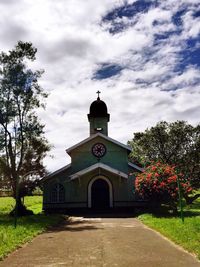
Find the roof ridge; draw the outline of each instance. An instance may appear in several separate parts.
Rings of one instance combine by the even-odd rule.
[[[103,138],[120,146],[128,150],[129,151],[131,151],[131,148],[129,146],[122,143],[116,140],[101,133],[97,133],[93,135],[92,135],[71,147],[67,149],[66,150],[66,151],[69,155],[71,151],[85,143],[86,143],[95,138],[98,136],[102,137]]]

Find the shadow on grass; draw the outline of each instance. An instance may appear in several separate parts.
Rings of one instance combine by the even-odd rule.
[[[75,232],[89,230],[96,230],[101,228],[92,224],[92,221],[86,220],[81,220],[77,218],[76,220],[72,220],[70,217],[56,214],[47,215],[45,214],[36,214],[38,215],[34,215],[26,216],[18,218],[17,226],[17,230],[20,227],[24,227],[22,228],[27,229],[42,230],[40,229],[46,230],[47,233],[55,232],[68,231]],[[2,215],[1,213],[0,218],[0,229],[3,228],[3,229],[8,228],[10,227],[14,229],[14,218],[8,215]]]
[[[115,211],[113,212],[109,211],[105,212],[91,212],[87,213],[75,212],[69,214],[71,215],[51,214],[45,214],[41,213],[41,214],[19,217],[17,221],[17,227],[22,227],[25,229],[35,229],[33,230],[45,229],[47,233],[55,232],[68,231],[74,232],[94,230],[102,229],[101,222],[102,221],[94,219],[101,218],[131,218],[135,217],[134,211],[130,212],[123,212]],[[4,214],[0,214],[0,228],[14,227],[14,218],[8,215]]]
[[[63,219],[61,215],[46,215],[41,213],[41,214],[32,215],[28,216],[19,217],[17,220],[17,226],[22,226],[25,228],[30,228],[30,227],[39,229],[44,227],[44,228],[61,222]],[[14,217],[12,217],[6,214],[0,214],[0,228],[1,226],[6,227],[14,227]]]
[[[137,212],[137,216],[142,215],[147,213],[151,214],[155,217],[160,218],[176,218],[181,217],[181,213],[179,210],[177,213],[173,213],[171,210],[163,209],[159,208],[159,210],[151,209],[144,209]],[[187,210],[183,210],[183,214],[184,218],[187,218],[200,216],[200,211],[195,209],[189,210],[185,209]]]
[[[150,212],[152,211],[148,212],[151,213],[154,217],[161,218],[179,218],[181,217],[181,213],[179,211],[177,214],[169,213],[171,212],[165,213]],[[199,212],[185,211],[183,213],[183,217],[186,218],[188,218],[200,216],[200,213]]]

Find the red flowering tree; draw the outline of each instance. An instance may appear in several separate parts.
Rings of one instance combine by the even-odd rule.
[[[145,171],[137,176],[135,182],[135,187],[136,191],[142,199],[147,199],[155,203],[162,204],[167,204],[175,210],[176,210],[177,204],[179,198],[179,194],[178,183],[179,182],[181,191],[183,195],[187,195],[193,191],[188,180],[184,179],[183,174],[176,172],[175,166],[171,166],[163,163],[157,162],[158,163],[153,163],[146,168]]]

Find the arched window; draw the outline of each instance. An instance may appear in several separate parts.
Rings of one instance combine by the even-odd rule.
[[[54,185],[51,192],[51,202],[57,203],[60,202],[64,202],[65,200],[65,190],[63,185],[58,183]]]

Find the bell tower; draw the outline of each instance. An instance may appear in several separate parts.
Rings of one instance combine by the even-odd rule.
[[[88,116],[88,120],[90,124],[90,136],[99,132],[107,136],[108,134],[108,123],[110,119],[110,114],[108,114],[107,109],[106,103],[102,101],[99,96],[100,92],[101,91],[97,91],[98,96],[96,100],[90,105],[90,110]]]

